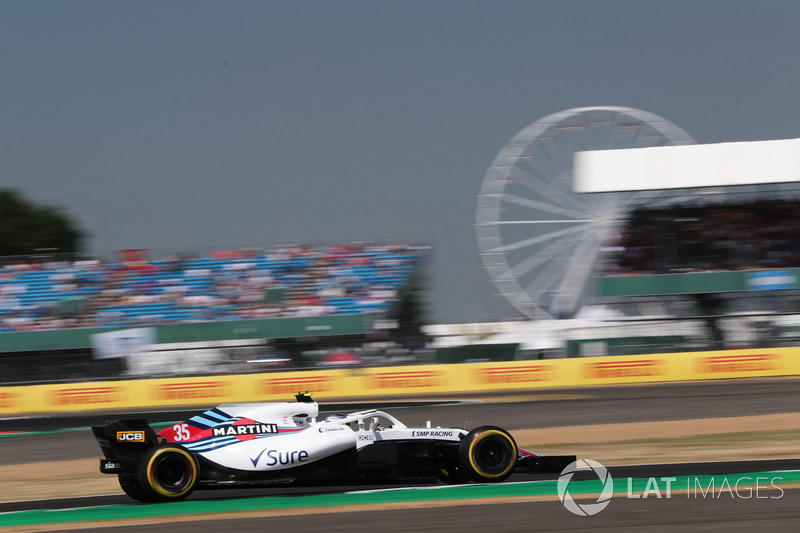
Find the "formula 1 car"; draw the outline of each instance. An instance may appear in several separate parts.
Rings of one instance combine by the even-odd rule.
[[[432,427],[408,427],[388,413],[374,409],[318,419],[319,407],[309,393],[299,393],[295,402],[238,404],[224,404],[156,433],[145,420],[116,420],[91,428],[105,456],[100,462],[100,472],[118,475],[122,490],[133,499],[146,502],[180,500],[196,489],[232,487],[259,487],[277,483],[326,483],[348,484],[378,482],[429,482],[464,483],[470,481],[485,483],[502,482],[514,472],[558,472],[575,460],[574,456],[543,456],[518,448],[514,439],[507,431],[495,426],[483,426],[471,429]]]

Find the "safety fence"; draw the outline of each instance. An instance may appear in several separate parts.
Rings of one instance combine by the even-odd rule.
[[[210,405],[224,403],[286,400],[299,391],[312,391],[320,401],[366,398],[381,398],[497,391],[516,391],[532,389],[737,378],[800,375],[800,348],[774,348],[770,349],[655,354],[640,356],[616,356],[510,362],[344,369],[160,379],[0,387],[0,415],[12,415],[90,411],[116,411],[155,408]]]

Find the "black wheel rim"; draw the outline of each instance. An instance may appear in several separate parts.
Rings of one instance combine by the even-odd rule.
[[[502,472],[507,468],[509,463],[510,449],[509,443],[500,438],[490,437],[479,443],[475,451],[475,460],[482,470],[489,474],[496,474]]]
[[[185,458],[181,456],[169,454],[161,458],[155,466],[155,477],[158,482],[163,488],[172,492],[179,492],[185,488],[190,480],[188,474],[189,466]]]

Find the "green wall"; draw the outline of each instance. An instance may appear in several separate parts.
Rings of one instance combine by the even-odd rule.
[[[160,344],[167,343],[195,342],[244,339],[275,338],[365,334],[371,330],[370,319],[363,315],[346,315],[340,316],[289,318],[214,322],[162,325],[154,326],[156,330],[156,342]],[[140,327],[132,325],[127,328],[95,328],[24,332],[0,333],[0,353],[7,352],[42,351],[91,348],[91,335],[110,331]]]
[[[597,284],[596,295],[602,297],[640,296],[651,295],[682,294],[791,289],[798,288],[798,276],[800,269],[784,269],[780,270],[707,272],[678,274],[636,275],[600,277],[595,280]]]

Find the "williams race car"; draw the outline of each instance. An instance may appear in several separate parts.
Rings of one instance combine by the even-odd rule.
[[[145,420],[116,420],[91,428],[105,455],[100,462],[100,472],[117,475],[123,491],[134,499],[145,502],[181,500],[197,489],[232,487],[260,487],[278,483],[322,484],[327,483],[348,484],[378,482],[402,482],[491,483],[504,481],[514,472],[560,472],[575,456],[543,456],[518,448],[513,437],[505,430],[492,425],[471,429],[432,427],[408,427],[388,413],[374,409],[318,419],[319,407],[309,393],[300,393],[294,402],[238,404],[224,404],[156,433]]]

